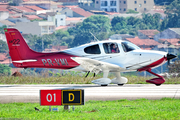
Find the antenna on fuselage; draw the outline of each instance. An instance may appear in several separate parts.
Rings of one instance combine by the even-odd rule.
[[[93,35],[94,34],[89,31],[94,38],[95,39],[97,40],[95,41],[100,41]]]

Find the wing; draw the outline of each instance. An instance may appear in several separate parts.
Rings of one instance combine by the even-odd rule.
[[[110,71],[122,71],[126,69],[122,67],[121,67],[118,65],[113,64],[101,61],[99,61],[97,60],[84,57],[72,57],[71,59],[75,61],[80,64],[80,66],[86,70],[97,74],[98,73],[101,71],[109,70]]]

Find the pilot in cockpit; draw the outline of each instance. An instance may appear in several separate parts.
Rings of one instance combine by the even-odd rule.
[[[114,43],[112,46],[111,53],[119,53],[119,52],[118,45],[117,47]]]

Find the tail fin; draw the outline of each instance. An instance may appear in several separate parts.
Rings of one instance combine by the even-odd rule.
[[[36,52],[29,48],[29,47],[20,33],[17,29],[11,28],[6,28],[4,29],[8,45],[9,49],[9,53],[11,57],[12,61],[24,60],[28,59],[32,59],[36,57],[37,57],[43,53],[40,53]]]

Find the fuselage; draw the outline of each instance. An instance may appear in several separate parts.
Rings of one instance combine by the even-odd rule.
[[[135,71],[140,70],[138,71],[146,70],[148,65],[150,65],[148,68],[153,68],[157,67],[162,64],[166,62],[166,58],[167,54],[166,52],[149,50],[143,50],[141,49],[137,46],[129,42],[120,40],[114,40],[108,41],[109,40],[105,41],[94,42],[77,47],[65,50],[64,52],[67,53],[75,55],[75,56],[86,57],[97,60],[113,64],[120,66],[121,68],[125,68],[123,70],[123,72],[130,71]],[[119,51],[115,53],[113,52],[111,52],[112,46],[115,44]],[[75,70],[82,70],[84,69],[80,67],[76,67]],[[152,65],[151,64],[155,63],[156,62],[161,59],[161,61],[156,64]],[[114,71],[113,69],[109,71]]]

